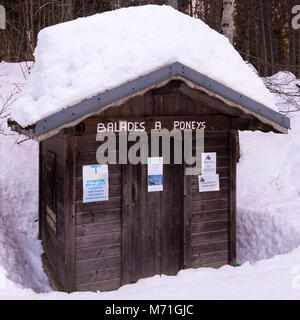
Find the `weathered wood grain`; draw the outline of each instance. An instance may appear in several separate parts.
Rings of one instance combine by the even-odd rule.
[[[103,246],[94,247],[90,247],[79,249],[81,248],[77,248],[75,253],[76,261],[82,260],[93,259],[115,255],[121,255],[121,244],[119,243],[114,243],[116,244],[101,245]]]
[[[220,264],[219,266],[223,265],[228,264],[228,255],[229,255],[228,251],[223,251],[221,252],[215,252],[203,254],[193,255],[192,258],[192,266],[195,267],[199,267],[203,266],[208,267],[212,267],[214,266],[216,262],[220,262]]]
[[[192,245],[193,245],[205,242],[215,242],[221,240],[228,240],[229,238],[228,228],[227,228],[223,230],[211,231],[210,231],[199,233],[197,233],[191,234],[191,241]]]
[[[112,279],[94,282],[90,283],[82,284],[77,285],[76,288],[77,291],[106,291],[115,290],[119,288],[121,284],[121,280],[118,278],[116,279]]]
[[[92,223],[96,223],[108,221],[121,220],[121,215],[122,209],[120,208],[116,208],[118,209],[110,209],[98,211],[99,210],[88,212],[82,212],[76,213],[76,224],[78,225]]]
[[[220,210],[201,211],[193,212],[192,215],[192,221],[193,223],[197,222],[208,221],[217,220],[221,220],[228,219],[229,215],[229,211],[226,209]]]
[[[105,280],[115,279],[117,278],[119,279],[121,275],[121,269],[119,265],[118,267],[112,268],[103,268],[103,267],[98,270],[96,270],[85,272],[81,272],[76,274],[76,284],[79,285],[87,285],[92,283],[99,282]]]
[[[121,239],[121,232],[112,232],[110,233],[104,233],[96,235],[91,236],[77,237],[75,239],[76,244],[76,248],[84,248],[100,246],[108,244],[111,244],[120,243]]]
[[[89,212],[98,210],[99,211],[103,210],[121,208],[122,206],[122,197],[115,197],[110,199],[106,201],[84,203],[81,201],[76,201],[75,204],[75,211],[76,213],[85,212]]]
[[[91,223],[78,225],[77,224],[75,230],[75,234],[77,237],[88,236],[99,234],[106,232],[112,232],[121,231],[121,222],[120,220],[117,220],[113,221],[95,223]]]
[[[92,270],[96,270],[104,268],[104,269],[108,268],[112,268],[120,266],[121,259],[122,258],[118,255],[114,256],[106,257],[101,258],[84,260],[80,260],[75,262],[76,268],[76,273],[92,271]]]
[[[192,203],[192,211],[194,212],[198,211],[215,210],[225,209],[229,208],[229,199],[227,198],[223,198],[225,199],[212,200],[194,201]]]
[[[228,219],[223,219],[225,220],[220,220],[201,222],[195,222],[191,224],[191,234],[196,233],[207,232],[211,231],[226,230],[228,229]]]

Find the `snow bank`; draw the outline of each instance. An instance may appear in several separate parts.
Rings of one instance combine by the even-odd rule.
[[[25,287],[30,287],[38,292],[50,290],[47,278],[43,271],[42,265],[40,257],[42,250],[41,243],[37,239],[38,225],[37,221],[38,215],[38,147],[36,142],[30,141],[25,142],[18,145],[16,143],[24,138],[12,133],[6,126],[6,118],[2,122],[0,117],[0,124],[1,132],[8,135],[6,136],[0,134],[0,243],[0,278],[7,278]],[[0,66],[0,109],[14,100],[19,90],[23,86],[31,66],[31,63],[14,64],[10,64],[2,62]],[[3,275],[3,266],[6,271],[6,275]]]
[[[8,276],[6,270],[4,269],[0,266],[0,299],[3,300],[15,299],[14,300],[20,299],[24,300],[25,299],[30,300],[34,299],[34,298],[36,294],[30,289],[26,289],[15,283],[7,278]]]
[[[191,269],[180,271],[177,276],[156,276],[149,278],[139,280],[136,284],[132,284],[124,286],[115,291],[107,292],[77,292],[70,294],[59,292],[51,292],[47,294],[37,294],[28,289],[21,289],[10,281],[6,279],[1,279],[1,268],[0,271],[0,299],[6,299],[10,298],[19,299],[37,299],[48,300],[57,299],[108,300],[153,299],[157,300],[164,299],[168,300],[179,299],[188,299],[192,300],[203,299],[300,299],[300,247],[289,254],[277,256],[271,259],[261,261],[253,265],[246,263],[239,267],[224,266],[218,269],[207,268]]]
[[[299,168],[300,160],[300,111],[290,114],[292,131],[287,135],[280,135],[272,133],[250,132],[240,132],[241,158],[238,168],[237,202],[238,210],[237,224],[238,228],[238,258],[239,262],[249,261],[253,262],[262,259],[271,257],[276,254],[286,253],[300,245],[300,172]],[[300,97],[284,97],[282,92],[300,92],[296,84],[300,82],[289,72],[280,72],[269,78],[263,79],[271,85],[275,93],[277,108],[287,111],[296,109],[291,102],[300,107]]]
[[[200,72],[269,107],[274,108],[273,97],[263,84],[262,80],[249,68],[238,53],[230,44],[228,39],[213,30],[200,20],[189,17],[168,6],[147,5],[143,6],[126,8],[78,19],[46,28],[41,31],[38,36],[38,43],[35,52],[36,65],[21,95],[12,108],[11,117],[24,127],[86,98],[114,87],[148,73],[164,65],[178,61]]]
[[[123,286],[118,291],[98,293],[77,293],[69,294],[53,292],[46,295],[39,295],[39,299],[152,299],[180,299],[237,299],[300,299],[300,247],[289,254],[274,257],[272,259],[260,261],[253,265],[246,263],[239,267],[224,266],[218,269],[208,268],[190,269],[180,271],[177,276],[155,276],[151,278],[143,279],[139,280],[136,284]]]
[[[288,135],[276,135],[272,133],[265,134],[258,132],[240,132],[241,158],[238,168],[237,200],[238,214],[237,220],[238,232],[238,262],[248,261],[255,261],[272,256],[276,254],[285,253],[300,245],[300,172],[299,168],[300,158],[299,148],[300,134],[300,112],[291,118],[292,129]]]

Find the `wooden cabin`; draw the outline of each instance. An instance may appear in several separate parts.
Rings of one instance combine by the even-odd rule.
[[[92,98],[88,99],[41,120],[31,127],[23,128],[13,121],[8,121],[12,129],[39,141],[40,158],[39,181],[39,228],[44,250],[43,259],[44,267],[54,288],[61,291],[114,290],[125,284],[133,283],[140,279],[158,274],[175,275],[181,269],[204,267],[218,267],[228,264],[236,266],[236,163],[238,156],[238,130],[260,130],[266,132],[287,133],[290,124],[288,118],[225,86],[179,63],[174,63]],[[219,176],[219,191],[199,192],[198,176],[185,175],[185,164],[163,164],[163,190],[159,192],[147,192],[147,164],[108,164],[108,201],[83,202],[83,165],[97,165],[96,152],[101,142],[96,140],[97,124],[120,121],[143,121],[149,128],[157,119],[166,127],[173,121],[205,121],[204,138],[204,152],[216,152],[216,171]]]

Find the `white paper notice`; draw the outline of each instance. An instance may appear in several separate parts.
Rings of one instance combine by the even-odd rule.
[[[220,190],[219,185],[219,174],[215,174],[211,175],[200,175],[198,176],[199,186],[199,192],[215,191],[219,191]]]
[[[148,160],[148,192],[161,191],[163,191],[163,158],[161,157],[149,157]]]
[[[83,166],[83,203],[91,202],[104,201],[108,200],[108,165],[91,165],[87,166]]]
[[[216,173],[216,154],[215,152],[213,153],[202,153],[202,175],[208,175],[212,174],[215,175]]]

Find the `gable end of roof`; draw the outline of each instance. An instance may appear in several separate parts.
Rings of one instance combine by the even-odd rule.
[[[178,62],[176,62],[160,68],[136,79],[88,99],[83,100],[79,103],[69,107],[36,122],[34,130],[34,136],[37,137],[43,135],[48,132],[89,114],[100,110],[104,107],[122,99],[137,93],[150,87],[160,82],[179,76],[207,89],[247,109],[251,112],[257,115],[273,122],[283,128],[282,132],[287,132],[287,129],[290,129],[290,119],[287,117],[257,102],[202,74]]]

